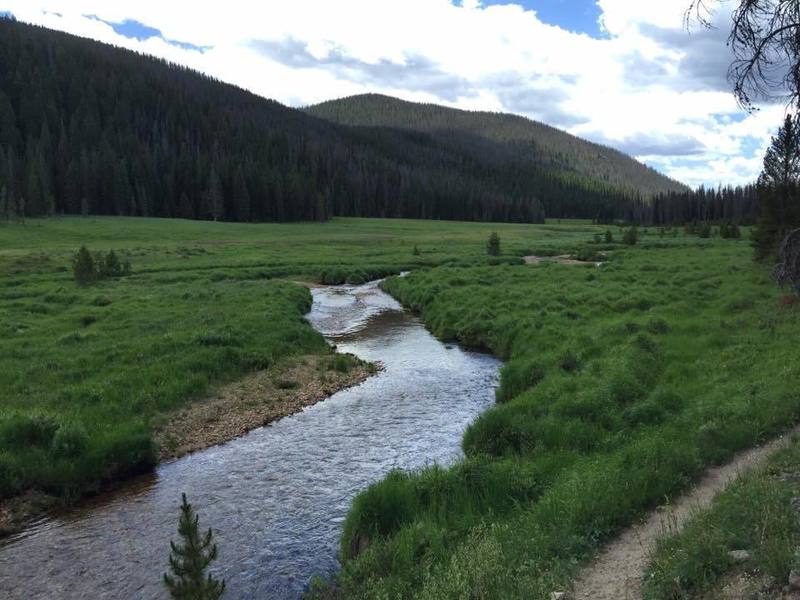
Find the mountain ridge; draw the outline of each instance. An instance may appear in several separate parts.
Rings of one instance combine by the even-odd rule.
[[[404,128],[441,135],[454,130],[490,140],[514,145],[532,141],[552,162],[554,147],[565,147],[572,153],[595,153],[598,160],[612,162],[624,167],[623,175],[629,175],[631,170],[640,170],[648,176],[643,186],[632,185],[621,178],[602,177],[603,168],[592,171],[577,169],[578,174],[588,177],[597,177],[629,191],[651,194],[688,191],[686,185],[667,176],[613,147],[590,141],[553,126],[516,114],[496,111],[468,110],[431,103],[420,103],[375,93],[367,93],[330,100],[305,107],[305,112],[337,123],[354,126]]]
[[[391,125],[351,125],[313,114],[315,109],[298,110],[168,61],[65,33],[0,17],[0,177],[0,218],[62,214],[98,214],[254,221],[324,220],[334,216],[393,217],[487,221],[542,222],[545,217],[611,219],[625,217],[632,201],[648,191],[606,180],[600,168],[575,168],[575,152],[538,151],[529,141],[509,140],[508,125],[527,122],[520,116],[496,116],[488,134],[481,120],[449,130],[393,125],[389,109],[381,117]],[[413,103],[372,94],[368,98],[407,110]],[[451,118],[455,109],[439,107],[426,112]],[[564,133],[541,124],[540,130],[563,141]],[[589,142],[574,141],[580,150]]]

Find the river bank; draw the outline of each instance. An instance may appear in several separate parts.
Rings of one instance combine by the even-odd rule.
[[[257,372],[219,388],[202,401],[193,403],[166,417],[163,423],[154,427],[154,437],[160,447],[160,461],[178,458],[184,455],[235,439],[258,427],[264,426],[326,399],[338,391],[360,384],[368,377],[381,369],[380,364],[364,362],[352,355],[312,355],[286,358],[273,368]]]
[[[350,354],[308,354],[299,356],[287,357],[271,368],[255,372],[235,381],[219,386],[204,398],[170,413],[158,416],[153,431],[153,438],[159,449],[159,462],[167,461],[238,438],[252,430],[298,412],[343,390],[358,385],[383,368],[379,363],[365,362]],[[0,501],[0,540],[23,530],[27,525],[51,511],[65,508],[65,500],[37,490],[28,490],[22,494]],[[106,481],[98,488],[97,494],[112,490],[123,482],[125,478]]]

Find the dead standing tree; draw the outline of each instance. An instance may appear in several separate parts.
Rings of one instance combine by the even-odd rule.
[[[783,240],[779,249],[779,261],[775,268],[774,275],[775,279],[780,286],[785,287],[790,287],[798,294],[800,294],[800,229],[795,229],[788,234]]]
[[[754,102],[782,100],[795,107],[800,106],[800,2],[796,0],[739,0],[732,14],[732,28],[727,42],[733,53],[733,59],[728,72],[728,78],[741,105],[748,110],[755,110]],[[722,0],[692,0],[686,13],[686,24],[696,21],[707,27],[712,27],[713,6]]]

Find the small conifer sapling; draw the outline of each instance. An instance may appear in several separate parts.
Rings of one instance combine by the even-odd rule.
[[[225,581],[216,579],[204,572],[210,563],[218,557],[218,549],[214,542],[211,528],[203,536],[199,531],[198,518],[191,505],[187,502],[186,495],[182,493],[181,513],[178,526],[178,531],[181,542],[177,544],[171,540],[170,544],[171,550],[169,558],[170,574],[164,572],[163,581],[172,599],[180,600],[218,600],[225,591]]]

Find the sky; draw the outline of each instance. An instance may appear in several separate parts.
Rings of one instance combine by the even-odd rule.
[[[685,27],[683,15],[689,0],[355,0],[229,0],[222,2],[172,0],[0,0],[0,12],[9,12],[18,19],[162,57],[291,106],[303,106],[334,98],[370,92],[467,109],[517,113],[621,150],[691,186],[747,183],[757,178],[765,149],[784,115],[784,105],[768,105],[751,114],[738,107],[725,74],[731,57],[725,43],[730,26],[730,4],[722,3],[713,18],[717,28]]]

